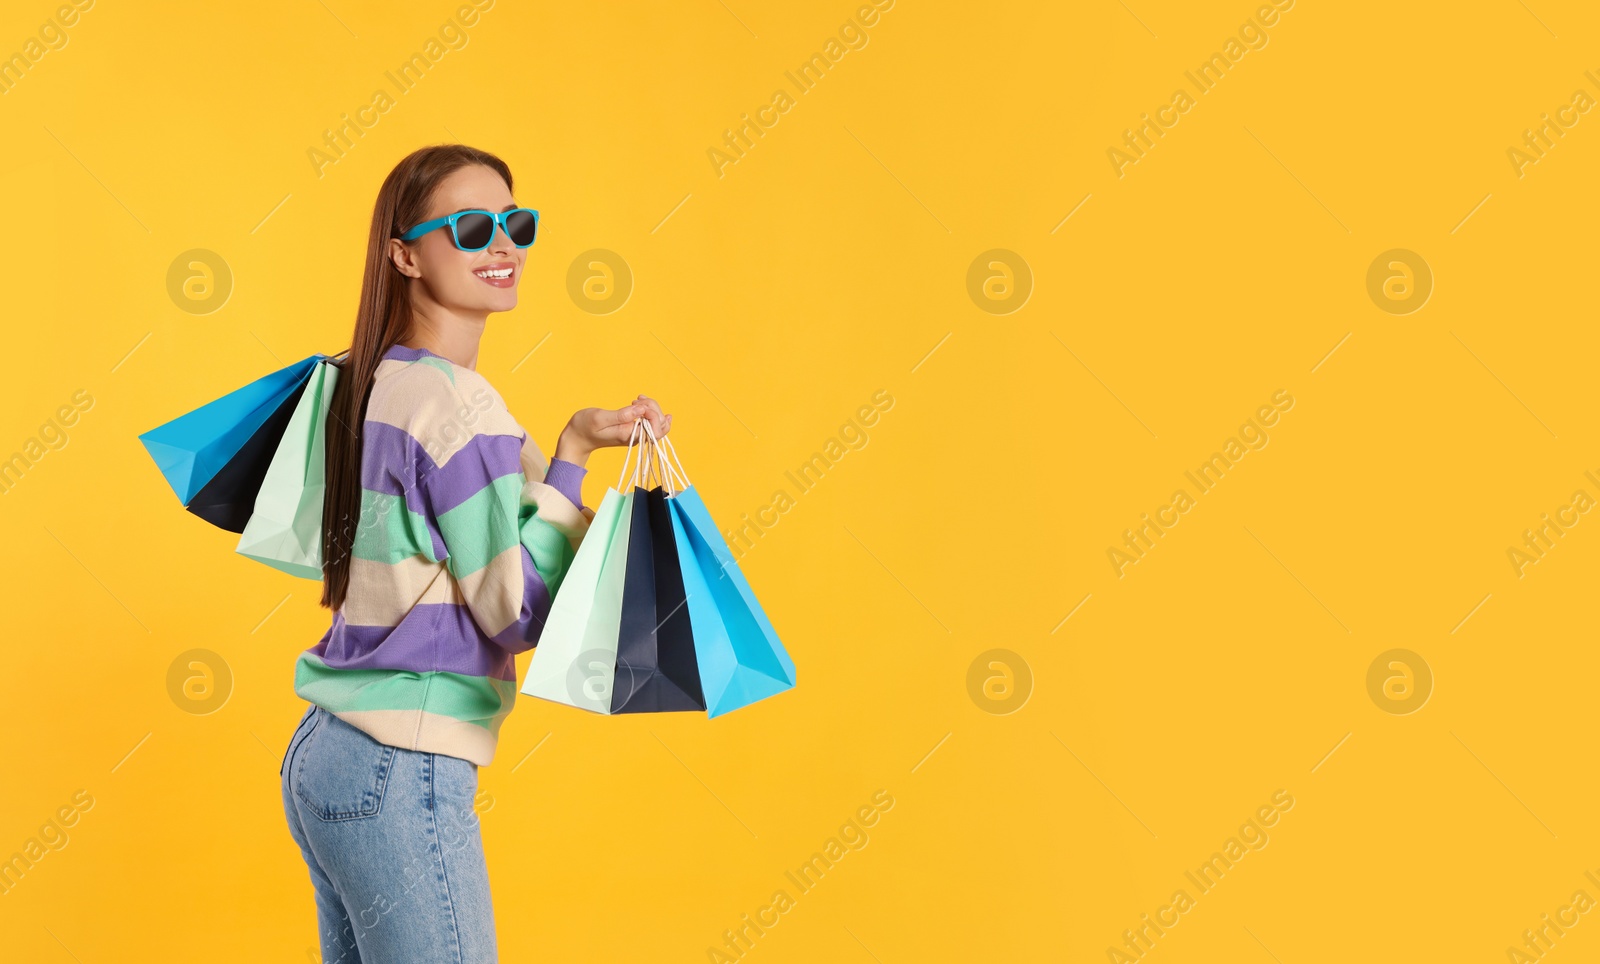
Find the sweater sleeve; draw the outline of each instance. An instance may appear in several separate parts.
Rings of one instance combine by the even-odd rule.
[[[527,480],[519,458],[524,436],[507,412],[503,419],[486,417],[463,429],[459,422],[438,450],[437,460],[426,458],[418,462],[418,489],[426,515],[438,534],[433,561],[443,561],[459,587],[462,602],[484,635],[513,654],[536,647],[555,595],[587,528],[588,516],[555,486]],[[462,404],[459,395],[442,403],[447,407]]]
[[[581,485],[588,469],[562,459],[552,457],[544,481],[561,491],[573,504],[583,508],[581,496]]]

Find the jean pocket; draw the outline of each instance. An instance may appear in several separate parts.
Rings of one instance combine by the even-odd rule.
[[[330,714],[326,714],[306,737],[296,764],[294,792],[314,817],[325,822],[366,818],[379,814],[397,748],[380,743],[364,732]]]

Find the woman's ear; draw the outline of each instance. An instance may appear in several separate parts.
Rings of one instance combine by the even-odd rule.
[[[414,278],[421,278],[421,273],[415,262],[413,248],[396,238],[390,238],[387,253],[390,260],[403,275]]]

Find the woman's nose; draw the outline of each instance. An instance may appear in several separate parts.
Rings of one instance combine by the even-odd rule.
[[[503,252],[508,253],[515,248],[515,245],[509,237],[504,225],[497,223],[495,227],[495,232],[492,238],[491,247],[497,252]]]

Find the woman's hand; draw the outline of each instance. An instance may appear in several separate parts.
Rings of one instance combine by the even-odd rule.
[[[603,447],[627,445],[633,433],[635,420],[642,417],[647,419],[657,439],[667,435],[671,428],[672,416],[663,414],[659,405],[655,400],[641,394],[630,405],[614,410],[587,408],[574,413],[558,439],[554,457],[583,467],[593,450]]]

